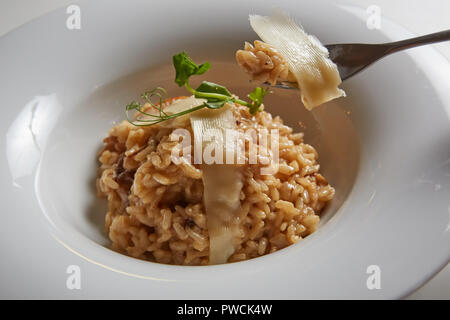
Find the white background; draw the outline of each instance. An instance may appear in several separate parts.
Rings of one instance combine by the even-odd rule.
[[[339,3],[356,3],[363,8],[373,5],[379,6],[381,10],[381,16],[393,21],[404,27],[413,33],[419,35],[439,31],[446,29],[450,29],[450,1],[446,0],[364,0],[355,1],[343,0],[338,0]],[[0,37],[9,31],[39,16],[56,8],[76,2],[67,0],[0,0]],[[448,266],[426,284],[408,297],[410,299],[450,299],[450,266]],[[450,60],[450,42],[433,45],[436,49]]]

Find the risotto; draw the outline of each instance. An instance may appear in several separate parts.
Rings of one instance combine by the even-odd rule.
[[[204,80],[195,90],[188,80],[193,76],[203,75],[211,66],[209,61],[198,65],[184,51],[172,57],[176,73],[175,83],[189,92],[190,96],[167,99],[167,91],[159,86],[140,95],[144,104],[133,101],[126,106],[126,120],[111,129],[99,154],[100,165],[97,186],[99,196],[106,197],[108,202],[105,224],[113,249],[136,258],[167,264],[186,265],[203,265],[242,261],[274,252],[302,240],[316,230],[324,207],[334,197],[335,191],[319,171],[318,152],[303,141],[303,133],[294,133],[292,128],[284,125],[282,119],[264,111],[263,99],[271,90],[258,86],[244,100],[232,94],[225,86]],[[274,84],[277,80],[297,81],[303,104],[308,110],[345,93],[336,86],[341,82],[336,67],[328,58],[320,43],[309,36],[283,12],[270,17],[250,16],[250,23],[264,41],[255,41],[253,46],[248,43],[235,54],[239,65],[255,79]]]
[[[113,249],[133,257],[161,263],[183,265],[209,265],[210,248],[207,218],[204,203],[204,185],[202,179],[203,171],[200,165],[185,161],[175,164],[170,157],[177,143],[170,139],[176,129],[182,128],[192,132],[191,122],[180,118],[175,127],[163,123],[141,128],[125,121],[113,127],[104,141],[104,147],[99,153],[100,168],[97,183],[98,195],[108,199],[108,209],[105,220],[106,227]],[[318,155],[315,148],[303,142],[303,133],[296,133],[280,119],[263,110],[251,115],[249,108],[233,102],[230,106],[238,130],[254,129],[258,134],[264,129],[277,129],[279,134],[279,170],[272,175],[261,175],[261,164],[244,164],[238,165],[242,173],[242,187],[239,198],[237,242],[233,253],[226,262],[235,262],[253,258],[273,252],[300,241],[317,229],[321,210],[333,198],[335,191],[319,172]],[[175,100],[169,100],[161,105],[162,110]],[[245,144],[245,156],[248,157],[249,144]],[[143,110],[148,110],[152,106],[145,104]]]
[[[276,48],[259,40],[254,40],[254,46],[247,42],[245,42],[244,49],[236,51],[236,61],[245,72],[250,75],[251,79],[261,82],[267,82],[273,85],[280,81],[296,82],[296,78],[294,76],[289,70],[288,65],[286,61]]]

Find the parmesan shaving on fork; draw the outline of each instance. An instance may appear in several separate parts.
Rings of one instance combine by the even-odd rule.
[[[345,95],[344,90],[337,88],[342,82],[336,65],[328,58],[328,50],[322,45],[318,39],[311,35],[307,35],[301,27],[286,13],[280,10],[276,10],[271,16],[249,15],[250,25],[253,29],[263,41],[271,45],[279,51],[288,64],[289,70],[295,77],[301,93],[301,99],[306,108],[310,110],[317,106],[326,102]]]

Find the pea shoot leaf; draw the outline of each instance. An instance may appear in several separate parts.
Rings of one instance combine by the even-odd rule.
[[[173,56],[173,64],[176,71],[176,76],[175,81],[180,87],[186,84],[189,78],[194,75],[200,75],[204,73],[211,68],[210,62],[206,62],[200,65],[198,65],[188,56],[186,52],[182,52]]]
[[[259,109],[259,108],[263,102],[263,100],[265,96],[269,91],[268,89],[265,89],[261,87],[256,87],[248,96],[252,101],[253,102],[250,108],[250,112],[253,114],[260,110]]]
[[[204,103],[205,106],[210,109],[218,109],[222,107],[227,101],[220,100],[216,101],[208,101]]]
[[[205,81],[204,80],[196,90],[198,92],[208,93],[212,93],[224,95],[230,97],[232,96],[228,89],[225,87],[212,82]]]

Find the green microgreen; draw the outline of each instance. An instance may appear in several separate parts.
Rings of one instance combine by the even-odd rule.
[[[261,111],[260,107],[265,96],[270,91],[261,87],[257,87],[247,96],[252,102],[248,102],[234,97],[226,87],[212,82],[204,81],[195,89],[190,86],[189,81],[190,77],[203,74],[212,67],[209,62],[198,65],[184,52],[173,56],[173,63],[176,73],[175,82],[179,87],[183,86],[192,94],[197,98],[205,99],[206,100],[203,104],[175,114],[168,114],[164,112],[162,106],[164,101],[167,97],[167,93],[164,88],[158,87],[152,90],[144,92],[141,97],[145,102],[158,111],[156,114],[143,111],[140,103],[134,101],[126,106],[126,112],[127,120],[134,125],[139,126],[149,126],[196,111],[203,108],[216,109],[222,108],[228,102],[233,102],[248,107],[251,114],[256,114],[256,112]],[[137,111],[146,118],[138,118],[135,120],[130,119],[129,114],[132,110]],[[155,97],[159,100],[156,103],[152,101]]]

